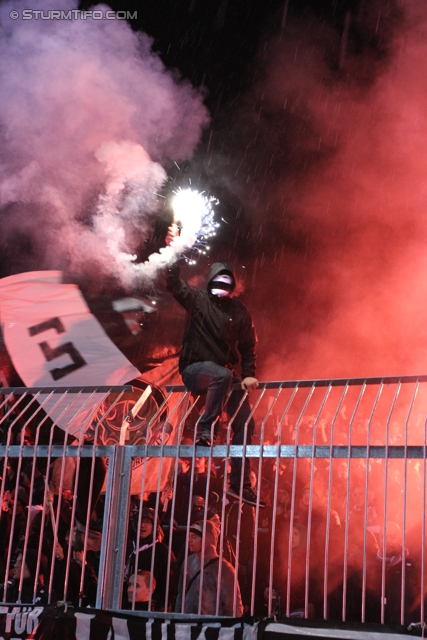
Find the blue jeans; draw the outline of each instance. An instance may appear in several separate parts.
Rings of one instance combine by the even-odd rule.
[[[234,390],[227,402],[227,396],[233,384],[241,382],[240,378],[226,368],[209,361],[194,363],[186,367],[181,374],[184,383],[188,390],[197,395],[206,394],[206,400],[204,410],[199,422],[199,433],[211,433],[212,425],[224,409],[233,417],[242,399],[244,391]],[[232,423],[233,435],[231,443],[235,445],[242,445],[244,442],[245,428],[247,432],[246,444],[251,444],[255,424],[253,418],[248,421],[251,410],[247,396]],[[241,458],[231,457],[231,465],[230,484],[240,486],[241,476]],[[244,473],[243,480],[244,484],[250,484],[250,462],[245,457],[244,464]],[[215,426],[217,431],[218,421]]]

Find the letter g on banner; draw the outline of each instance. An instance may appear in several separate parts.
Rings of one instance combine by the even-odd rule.
[[[70,356],[72,363],[65,366],[51,369],[50,373],[55,381],[60,379],[74,371],[81,368],[87,364],[82,356],[71,341],[57,347],[53,348],[46,341],[42,341],[39,345],[47,361],[50,362],[66,354]],[[28,329],[30,337],[32,337],[54,328],[58,334],[66,332],[60,319],[57,317],[33,326]]]

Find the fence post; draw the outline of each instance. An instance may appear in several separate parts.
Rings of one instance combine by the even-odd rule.
[[[98,593],[96,607],[108,610],[121,608],[121,604],[126,545],[126,540],[129,515],[131,472],[131,454],[130,447],[117,445],[111,461],[112,465],[110,480],[106,495],[108,508],[106,510],[104,522],[104,540],[106,540],[103,557],[100,558]]]

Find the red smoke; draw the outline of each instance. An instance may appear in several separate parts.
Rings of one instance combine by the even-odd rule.
[[[427,153],[424,140],[427,133],[426,97],[426,47],[424,34],[427,18],[427,8],[417,1],[395,24],[387,56],[381,62],[369,51],[361,54],[349,48],[341,71],[330,62],[340,47],[341,34],[312,17],[296,22],[291,19],[284,30],[264,47],[252,93],[241,102],[228,146],[214,158],[228,188],[238,196],[251,218],[255,258],[251,258],[246,301],[254,314],[259,335],[260,375],[263,379],[280,379],[425,373],[427,268],[426,187]],[[388,19],[380,5],[372,5],[372,21]],[[244,142],[230,162],[228,153],[239,141],[239,134]],[[243,246],[247,240],[242,236],[238,241]],[[357,24],[358,16],[352,15],[353,24]]]

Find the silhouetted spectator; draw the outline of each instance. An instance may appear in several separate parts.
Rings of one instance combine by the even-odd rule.
[[[205,524],[205,536],[203,541],[203,522],[196,522],[190,529],[188,538],[190,555],[188,557],[187,566],[182,565],[178,591],[178,595],[175,607],[175,612],[196,613],[207,615],[215,615],[216,611],[219,564],[222,562],[218,612],[220,616],[235,616],[240,617],[243,613],[243,606],[241,600],[240,591],[235,571],[231,564],[224,559],[220,560],[217,551],[218,527],[208,519]],[[233,607],[235,588],[236,586],[236,608],[234,613]],[[184,586],[184,571],[186,571],[185,592],[183,592]],[[199,605],[201,582],[202,588],[200,610]],[[204,547],[203,567],[202,563],[202,551]]]
[[[127,587],[127,596],[130,607],[134,610],[138,610],[149,611],[150,596],[151,600],[156,587],[156,581],[153,576],[151,580],[151,591],[150,588],[150,571],[146,570],[138,570],[136,573],[132,573],[129,577]]]
[[[39,561],[37,551],[32,549],[26,549],[25,560],[23,563],[21,552],[19,553],[14,564],[9,573],[10,580],[8,581],[4,600],[7,602],[17,602],[19,598],[21,603],[47,604],[48,600],[48,593],[45,587],[45,575],[47,568],[47,558],[42,554]],[[20,593],[19,587],[22,573],[22,588]]]
[[[152,568],[152,559],[154,551],[154,559],[153,574],[156,583],[156,587],[153,593],[153,597],[152,610],[164,610],[165,606],[166,591],[168,571],[168,564],[169,548],[162,542],[163,538],[163,532],[159,524],[154,536],[154,527],[155,513],[153,509],[142,509],[141,516],[141,520],[139,532],[136,532],[137,520],[131,524],[131,538],[129,542],[127,558],[125,570],[125,579],[135,572],[136,567],[139,571],[143,569],[151,572]],[[171,576],[175,569],[175,556],[171,550],[171,555],[169,569],[169,575]]]
[[[55,549],[54,581],[53,584],[55,591],[65,600],[72,603],[73,606],[92,607],[96,606],[96,597],[98,580],[94,569],[84,558],[83,549],[73,546],[71,550],[70,559],[68,567],[68,578],[67,576],[68,550],[68,546],[57,543]],[[66,576],[67,578],[67,587],[66,593],[64,593]],[[81,580],[83,570],[84,572],[83,583],[81,589]]]

